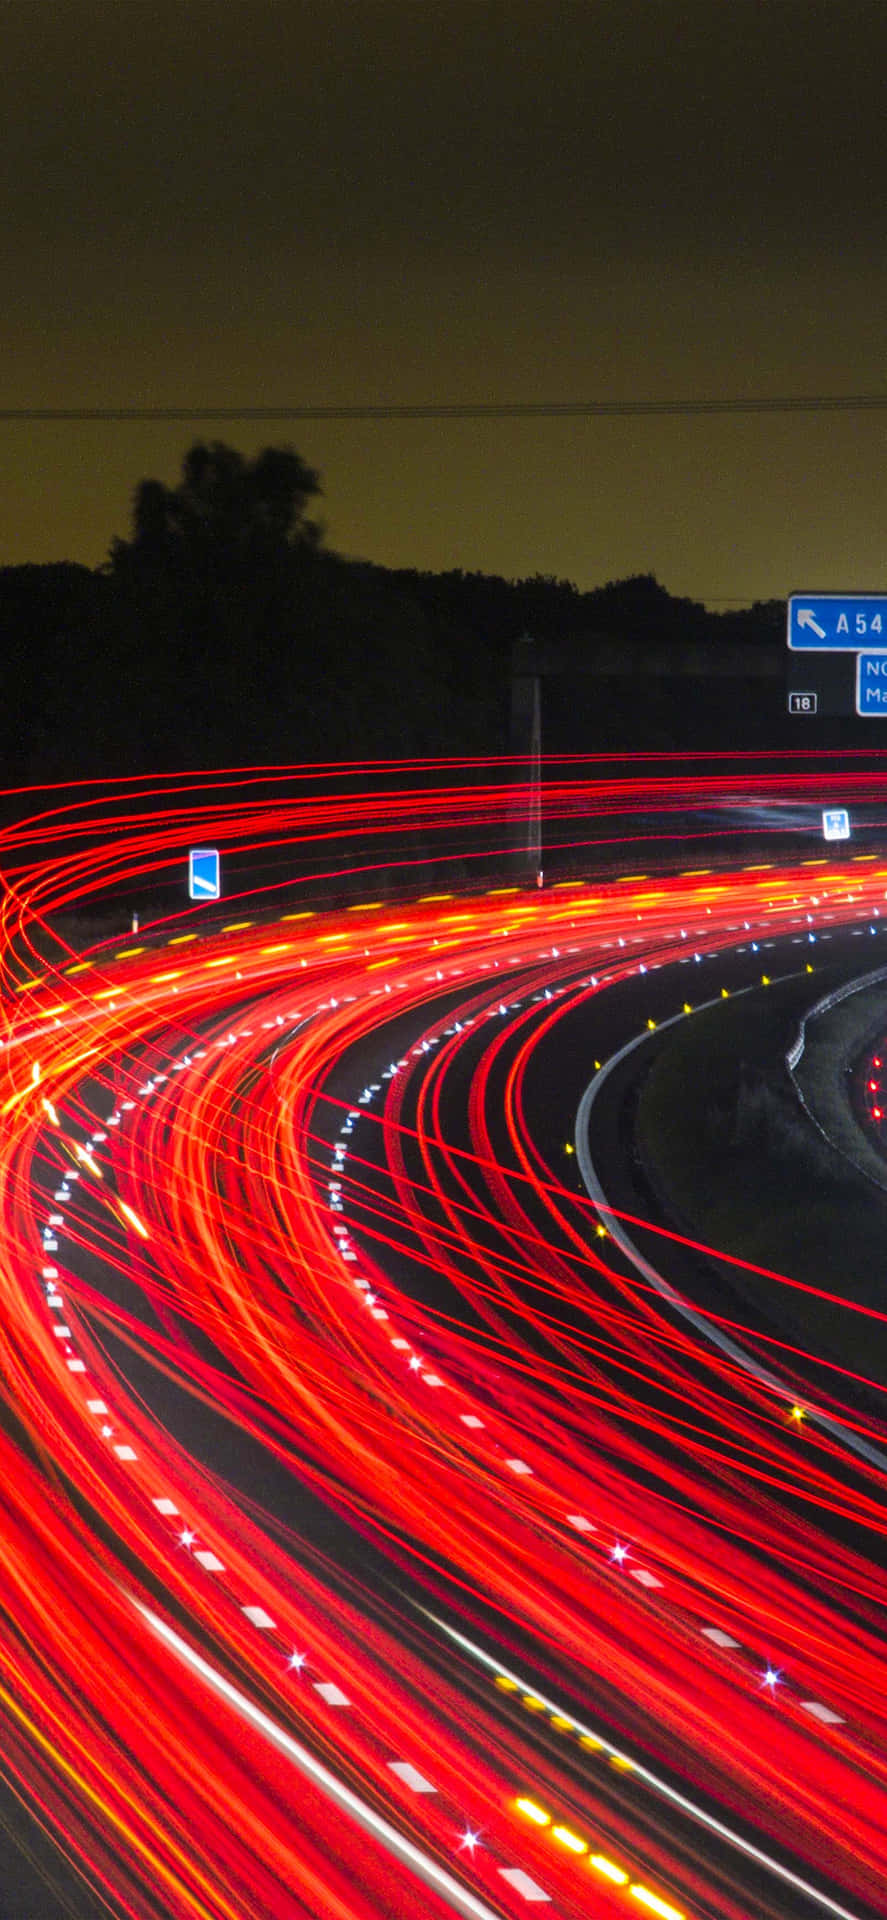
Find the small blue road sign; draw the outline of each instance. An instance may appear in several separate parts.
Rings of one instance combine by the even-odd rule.
[[[823,836],[826,841],[838,841],[850,839],[850,826],[849,813],[846,809],[838,808],[823,809],[822,819],[823,827]]]
[[[887,595],[839,594],[799,594],[790,595],[788,602],[788,645],[790,649],[802,651],[855,651],[887,645]]]
[[[220,858],[218,850],[210,849],[192,849],[189,853],[189,895],[192,900],[204,900],[220,898]]]
[[[856,713],[868,717],[887,717],[887,653],[870,652],[857,654],[856,696]]]

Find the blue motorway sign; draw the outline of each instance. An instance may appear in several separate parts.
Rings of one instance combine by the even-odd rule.
[[[859,715],[887,717],[887,652],[860,652],[857,657],[856,694],[856,711]]]
[[[811,594],[798,593],[790,596],[788,602],[788,645],[790,649],[802,651],[858,651],[866,647],[887,646],[887,594],[879,595],[847,593]]]
[[[192,900],[204,900],[220,898],[220,858],[218,850],[210,849],[192,849],[189,853],[189,895]]]

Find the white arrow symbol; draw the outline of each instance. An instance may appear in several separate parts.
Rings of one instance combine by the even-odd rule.
[[[809,628],[820,638],[826,638],[825,630],[817,623],[812,609],[806,608],[797,610],[797,625],[799,629]]]

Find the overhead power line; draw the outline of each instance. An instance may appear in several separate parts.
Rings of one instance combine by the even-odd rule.
[[[664,400],[608,400],[529,402],[471,402],[398,404],[249,406],[9,407],[0,407],[0,422],[25,423],[239,421],[281,422],[290,421],[489,420],[497,419],[663,417],[728,415],[874,412],[887,410],[887,393],[879,394],[754,396]]]

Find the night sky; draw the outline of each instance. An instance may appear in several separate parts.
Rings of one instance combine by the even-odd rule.
[[[887,9],[876,0],[282,0],[3,0],[2,25],[0,408],[222,407],[691,399],[886,393]],[[126,533],[132,487],[146,473],[173,482],[192,439],[222,437],[250,454],[269,442],[293,444],[322,473],[327,540],[339,550],[393,565],[555,574],[584,586],[652,570],[671,591],[710,600],[778,596],[797,586],[885,588],[887,411],[709,418],[129,424],[0,423],[0,564],[65,558],[100,564],[113,534]]]

